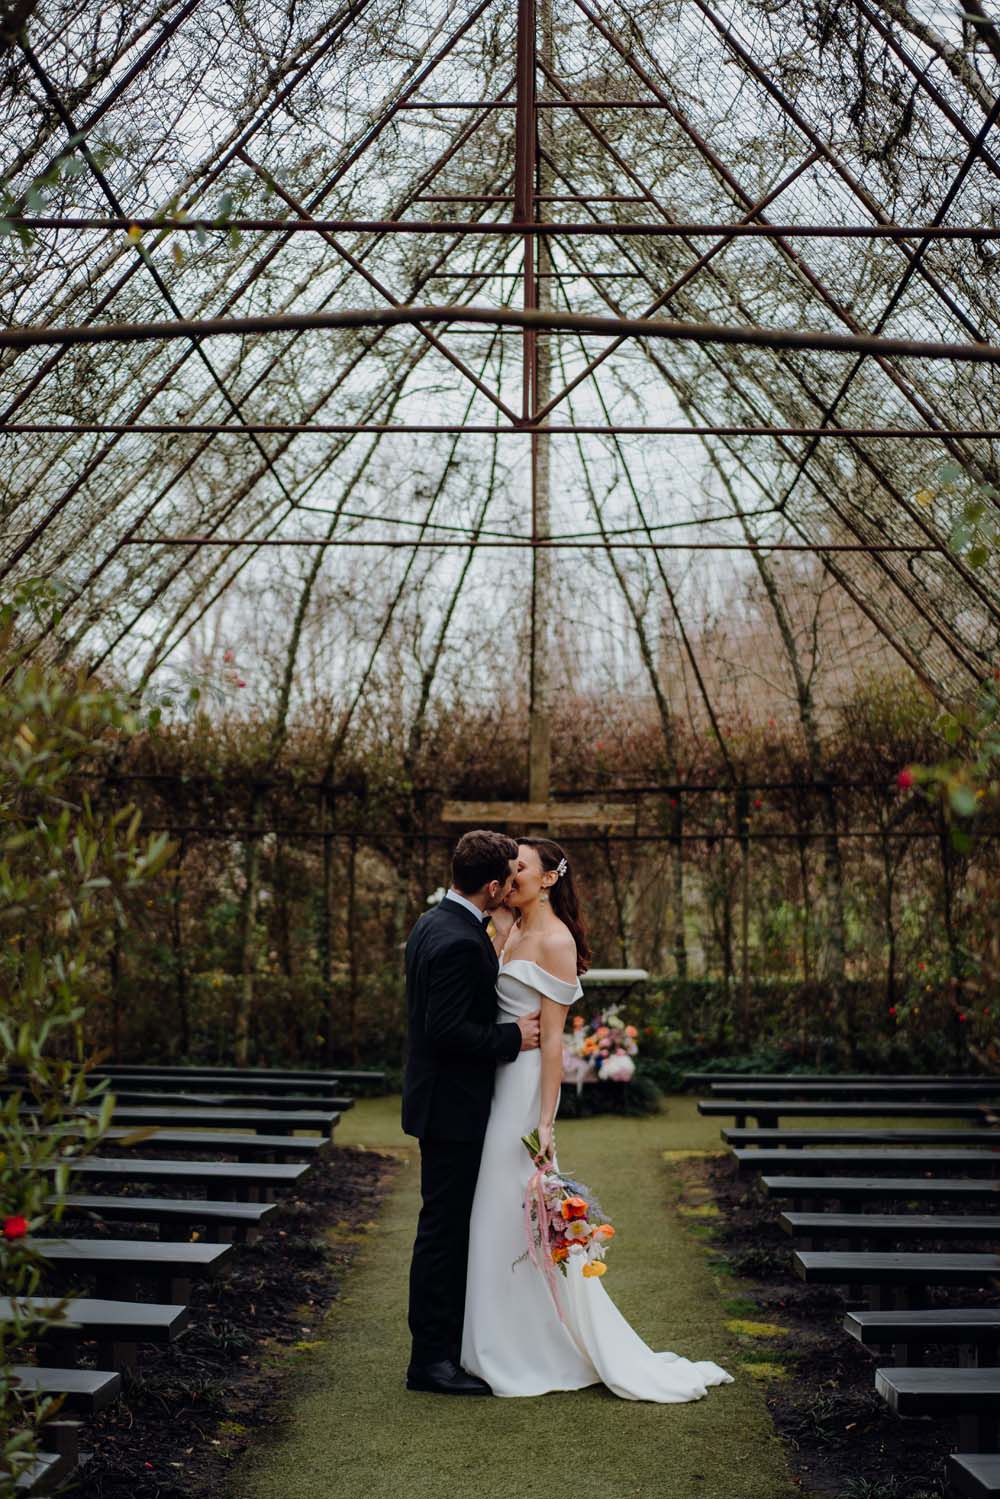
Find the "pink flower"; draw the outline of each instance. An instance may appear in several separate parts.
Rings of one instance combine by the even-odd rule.
[[[908,768],[904,768],[899,773],[897,777],[897,784],[900,789],[909,789],[914,783],[914,779],[913,772]]]
[[[234,657],[234,652],[230,649],[226,649],[223,654],[223,661],[227,664],[232,664]]]
[[[243,688],[247,685],[245,680],[241,678],[237,678],[235,685],[239,688]]]

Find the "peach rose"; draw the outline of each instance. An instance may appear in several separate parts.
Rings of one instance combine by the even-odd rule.
[[[609,1240],[615,1236],[615,1228],[610,1224],[602,1224],[594,1228],[594,1236]]]

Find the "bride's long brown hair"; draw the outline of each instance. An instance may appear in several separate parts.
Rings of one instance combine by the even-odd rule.
[[[544,838],[520,837],[517,842],[534,848],[538,854],[544,871],[556,870],[562,861],[566,859],[566,870],[548,890],[552,909],[572,933],[577,948],[577,974],[583,974],[591,967],[592,956],[580,910],[570,862],[565,852],[555,841]]]

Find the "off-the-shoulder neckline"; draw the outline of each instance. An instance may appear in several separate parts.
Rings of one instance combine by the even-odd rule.
[[[515,963],[523,963],[537,969],[555,983],[564,985],[569,988],[581,987],[579,983],[579,977],[573,984],[556,976],[533,960],[516,957],[507,961],[501,965],[500,972],[504,972]]]

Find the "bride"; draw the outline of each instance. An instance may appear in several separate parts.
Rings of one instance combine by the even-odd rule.
[[[537,1125],[542,1157],[556,1166],[554,1135],[562,1068],[562,1034],[569,1007],[583,994],[578,975],[586,969],[590,958],[567,858],[559,845],[548,839],[524,839],[519,842],[516,878],[504,909],[492,912],[501,967],[497,983],[498,1020],[509,1021],[541,1009],[541,1043],[498,1070],[472,1212],[461,1363],[500,1396],[533,1396],[556,1390],[571,1390],[602,1383],[621,1398],[672,1403],[701,1399],[709,1386],[731,1382],[731,1376],[716,1364],[651,1350],[625,1320],[597,1277],[582,1276],[583,1256],[569,1256],[566,1277],[557,1276],[558,1311],[541,1269],[527,1258],[522,1200],[534,1166],[521,1138]]]

